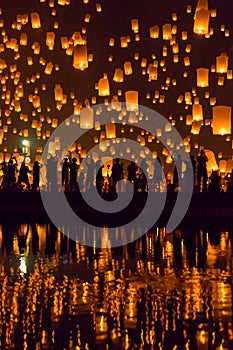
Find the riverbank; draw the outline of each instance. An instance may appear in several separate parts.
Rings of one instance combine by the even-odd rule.
[[[209,223],[215,223],[224,222],[228,224],[233,223],[233,195],[226,193],[217,194],[208,193],[204,194],[193,194],[191,202],[187,212],[182,222],[183,224],[188,223],[198,224]],[[49,220],[43,205],[40,193],[31,191],[23,192],[13,192],[11,193],[0,191],[0,219],[40,220]],[[72,208],[78,215],[88,222],[95,224],[111,226],[119,224],[119,219],[122,224],[130,221],[142,211],[147,198],[147,193],[137,193],[134,197],[132,202],[126,209],[114,214],[105,214],[96,212],[85,203],[80,193],[75,193],[67,193],[66,197]],[[175,204],[177,195],[176,193],[168,193],[165,206],[157,223],[159,225],[166,225]],[[104,198],[108,201],[114,200],[114,194],[103,194]],[[154,212],[154,208],[147,208],[152,216]],[[158,197],[155,192],[151,195],[155,197],[155,204]]]

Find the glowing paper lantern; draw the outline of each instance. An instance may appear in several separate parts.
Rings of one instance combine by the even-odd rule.
[[[131,22],[131,28],[133,32],[138,33],[139,29],[139,26],[138,19],[132,19]]]
[[[20,38],[20,45],[25,46],[27,46],[27,34],[25,33],[21,33]]]
[[[231,134],[231,107],[227,106],[219,105],[221,106],[217,106],[213,107],[213,125],[212,123],[213,129],[213,134],[216,135],[220,135]]]
[[[227,164],[226,160],[220,160],[219,165],[220,174],[221,173],[225,173],[226,171],[226,162]]]
[[[208,0],[198,0],[197,7],[196,5],[196,10],[195,10],[196,12],[202,9],[204,9],[208,10]]]
[[[106,138],[110,138],[111,139],[116,138],[116,125],[112,123],[113,124],[106,124],[105,126],[106,134]]]
[[[215,171],[218,170],[218,165],[216,160],[215,155],[213,151],[209,150],[207,150],[206,148],[205,153],[208,159],[207,166],[207,171],[210,172],[213,170]]]
[[[200,9],[202,10],[198,10],[195,14],[194,27],[193,29],[194,33],[199,34],[207,34],[209,31],[209,22],[210,14],[209,10],[205,9]]]
[[[54,89],[55,101],[62,101],[63,97],[63,90],[60,84],[56,84]]]
[[[209,86],[209,69],[207,68],[199,68],[195,71],[197,71],[197,86],[200,87],[205,87]]]
[[[53,32],[47,32],[46,37],[46,45],[50,48],[48,49],[53,49],[54,45],[55,37],[55,33]]]
[[[125,91],[126,107],[127,111],[133,111],[137,113],[138,113],[138,91],[127,91],[126,93]]]
[[[124,63],[124,71],[125,75],[131,75],[133,73],[132,69],[132,65],[130,61],[128,61]]]
[[[203,109],[201,104],[197,103],[195,104],[193,104],[192,109],[193,120],[196,121],[202,121],[203,119]]]
[[[80,128],[85,129],[92,129],[94,126],[94,113],[92,108],[82,108],[80,112]]]
[[[52,72],[53,68],[53,63],[52,62],[48,62],[46,66],[44,71],[46,75],[47,73],[49,76]]]
[[[33,29],[41,28],[40,16],[37,12],[33,12],[32,14],[31,12],[31,25]]]
[[[227,73],[228,69],[228,61],[229,59],[226,53],[222,53],[220,56],[216,57],[216,72],[219,73]]]
[[[192,127],[191,129],[191,133],[196,135],[200,133],[200,131],[202,123],[201,121],[193,121]]]
[[[116,68],[114,74],[113,81],[120,83],[124,81],[124,74],[123,70],[119,69],[121,68]]]
[[[87,68],[88,68],[88,63],[87,46],[85,45],[76,45],[78,46],[74,47],[73,56],[73,67],[77,69],[83,70]]]
[[[163,25],[163,40],[171,40],[172,38],[172,27],[170,23],[167,23]]]
[[[233,160],[232,159],[228,159],[226,163],[226,173],[230,173],[232,171],[233,167]]]
[[[157,25],[153,25],[155,26],[150,27],[150,37],[154,39],[158,39],[159,37],[159,26]]]
[[[109,96],[110,94],[110,92],[109,81],[107,77],[103,78],[101,78],[98,83],[98,92],[99,96]]]

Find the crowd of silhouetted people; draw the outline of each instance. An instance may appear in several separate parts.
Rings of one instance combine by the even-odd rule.
[[[114,193],[117,191],[126,191],[129,185],[124,179],[131,183],[135,192],[160,192],[158,191],[176,192],[183,189],[180,183],[179,174],[182,174],[184,162],[179,154],[174,159],[175,165],[173,175],[168,177],[164,176],[162,164],[158,156],[152,165],[155,170],[151,173],[148,172],[149,167],[145,159],[142,159],[139,165],[132,161],[125,167],[125,163],[118,158],[115,159],[112,166],[108,164],[104,174],[103,173],[104,164],[100,160],[94,161],[89,155],[85,160],[85,167],[81,169],[75,157],[65,156],[60,165],[61,171],[58,173],[58,159],[52,156],[48,159],[46,164],[42,165],[36,160],[31,170],[25,160],[19,165],[15,157],[11,157],[8,162],[1,163],[2,176],[1,177],[1,189],[7,191],[23,191],[30,190],[39,191],[40,189],[48,191],[57,191],[59,188],[59,182],[61,190],[73,192],[78,191],[84,192],[92,189],[95,185],[98,193]],[[213,170],[209,178],[207,167],[208,158],[202,149],[196,160],[191,154],[191,160],[194,179],[194,186],[193,191],[199,193],[212,192],[210,193],[233,192],[233,171],[222,178],[218,171]],[[46,166],[46,173],[41,182],[41,167]]]

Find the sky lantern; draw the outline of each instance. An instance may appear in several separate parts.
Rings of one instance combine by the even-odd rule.
[[[126,61],[124,64],[124,71],[125,75],[131,75],[133,73],[132,66],[131,62],[130,61]]]
[[[110,90],[109,81],[107,77],[107,76],[105,77],[100,79],[98,83],[98,92],[99,96],[109,96],[110,94]]]
[[[113,81],[118,82],[116,83],[120,83],[124,81],[124,73],[122,69],[118,68],[116,68],[114,74]]]
[[[221,53],[221,55],[216,57],[216,72],[219,73],[227,73],[228,69],[228,61],[229,59],[226,53],[224,52],[225,53]]]
[[[193,122],[194,121],[202,121],[203,119],[203,110],[202,105],[198,103],[194,103],[192,107]]]
[[[197,135],[199,134],[201,129],[202,121],[193,121],[192,127],[191,129],[191,133]]]
[[[25,33],[21,33],[20,38],[20,45],[25,46],[27,46],[27,34]]]
[[[52,62],[48,62],[46,65],[45,70],[44,69],[45,74],[50,75],[51,75],[53,69],[53,65],[54,66]]]
[[[199,68],[196,70],[197,74],[197,87],[208,87],[209,85],[209,69],[207,68]]]
[[[195,14],[194,25],[193,31],[197,34],[207,34],[209,31],[209,25],[210,13],[208,9],[199,9]]]
[[[221,105],[219,106],[214,106],[213,109],[213,124],[212,122],[213,130],[213,134],[216,135],[222,135],[231,134],[231,107],[229,106],[225,106]]]
[[[196,10],[195,10],[196,12],[202,9],[204,9],[208,10],[208,0],[198,0],[197,7],[196,5]]]
[[[94,126],[94,113],[92,108],[88,107],[89,108],[85,108],[81,109],[80,114],[80,128],[85,129],[92,129]]]
[[[60,84],[56,84],[54,89],[55,101],[61,101],[63,98],[63,90]]]
[[[207,166],[207,171],[210,172],[218,170],[219,167],[218,166],[214,152],[210,150],[206,149],[205,148],[205,153],[208,159]]]
[[[55,33],[53,32],[47,32],[46,37],[46,45],[48,46],[49,50],[53,50],[55,39]]]
[[[231,172],[233,168],[233,160],[232,159],[228,159],[226,163],[226,173],[231,173]]]
[[[126,91],[125,93],[126,107],[127,111],[133,111],[137,113],[138,113],[138,91]]]
[[[227,164],[226,160],[221,159],[219,163],[219,169],[220,173],[226,173],[226,162]]]
[[[116,125],[113,123],[109,124],[106,124],[105,127],[106,134],[106,138],[113,139],[117,138],[116,137]]]
[[[163,30],[163,40],[171,40],[172,38],[172,27],[170,23],[165,23],[167,24],[164,24],[162,28]]]
[[[33,29],[37,29],[42,27],[41,26],[40,16],[37,12],[33,12],[32,14],[31,12],[31,25]]]
[[[138,19],[132,19],[131,22],[131,28],[134,33],[138,33],[139,29],[139,26]]]
[[[150,27],[150,37],[153,39],[158,39],[159,37],[159,26],[157,25],[153,25],[155,26]]]
[[[78,43],[78,45],[74,47],[73,56],[73,67],[77,69],[83,70],[87,68],[88,68],[88,61],[87,48],[86,44],[82,45],[79,45]]]

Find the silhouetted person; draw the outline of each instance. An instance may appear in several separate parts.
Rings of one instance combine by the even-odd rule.
[[[15,189],[16,181],[16,177],[17,161],[15,157],[11,157],[8,163],[7,174],[7,180],[9,188],[9,190],[13,190]]]
[[[214,193],[219,193],[221,189],[221,184],[220,182],[221,180],[220,176],[219,176],[217,171],[212,171],[212,173],[210,177],[210,181],[211,181],[208,187],[208,191]]]
[[[88,190],[93,187],[94,181],[95,164],[93,159],[92,158],[88,158],[86,162],[87,168],[86,185],[86,190]]]
[[[101,160],[97,160],[95,164],[96,168],[96,187],[98,192],[101,193],[102,191],[103,181],[102,170],[104,167],[103,162],[102,164]]]
[[[84,187],[84,185],[85,179],[83,171],[79,174],[78,179],[78,186],[80,191],[83,192],[84,190],[85,185]]]
[[[29,173],[31,172],[29,168],[28,169],[28,165],[27,167],[24,161],[23,161],[20,168],[19,172],[18,183],[19,185],[23,183],[27,186],[27,189],[30,189],[30,185],[29,181],[28,174]]]
[[[200,154],[197,158],[197,188],[199,193],[201,190],[201,182],[202,184],[202,192],[206,192],[207,186],[207,181],[208,177],[207,172],[207,165],[208,159],[206,155],[205,154],[204,150],[201,150]]]
[[[112,167],[112,177],[113,185],[112,183],[114,193],[116,190],[116,186],[117,182],[121,180],[122,178],[123,180],[123,168],[121,164],[120,163],[120,159],[118,158],[116,158],[116,160]]]
[[[178,173],[182,174],[182,158],[180,154],[178,154],[175,159],[175,166],[174,170],[173,183],[175,187],[178,187],[180,185],[179,182],[179,178]]]
[[[77,189],[77,176],[78,168],[77,159],[74,157],[69,165],[70,169],[70,188],[72,192],[74,190]]]
[[[232,169],[231,173],[227,174],[228,175],[224,178],[227,180],[227,192],[229,193],[233,193],[233,171]]]
[[[8,167],[6,163],[7,162],[2,162],[1,165],[1,169],[3,173],[3,177],[1,182],[1,186],[4,191],[9,190],[9,185],[7,173],[8,173]]]
[[[137,180],[136,175],[137,169],[138,169],[136,165],[132,160],[129,166],[128,164],[127,171],[128,173],[127,180],[134,184],[135,187],[135,185]]]
[[[57,162],[56,158],[55,158],[51,156],[51,157],[52,158],[48,159],[46,168],[47,170],[48,190],[55,191],[57,188]]]
[[[140,166],[141,169],[140,180],[142,192],[145,192],[146,191],[147,183],[147,167],[148,167],[145,159],[142,159]]]
[[[160,183],[162,180],[162,166],[161,161],[159,157],[157,157],[154,162],[154,166],[153,183],[154,189],[158,190],[159,192],[160,190]]]
[[[190,156],[193,170],[194,180],[194,186],[196,183],[196,163],[195,159],[193,155]]]
[[[40,165],[38,161],[35,161],[33,167],[33,182],[32,187],[34,191],[35,189],[35,191],[39,188],[40,174]]]
[[[69,164],[68,157],[65,157],[62,163],[62,188],[63,186],[66,191],[68,189],[69,175]]]

